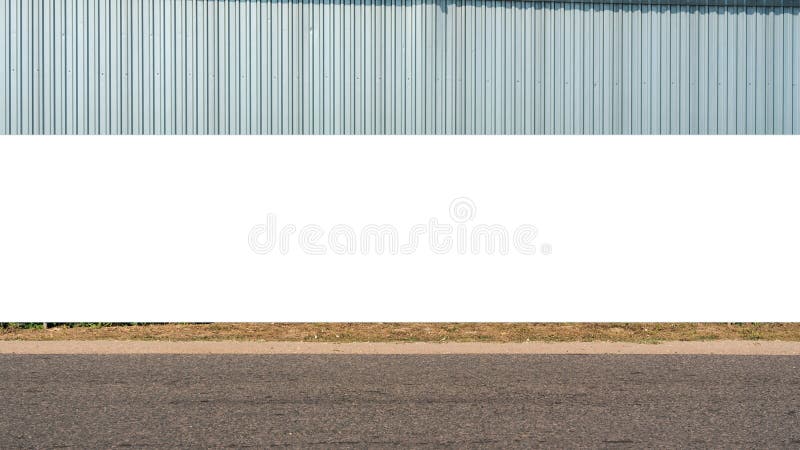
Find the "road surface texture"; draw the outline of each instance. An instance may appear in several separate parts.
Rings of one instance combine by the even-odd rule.
[[[112,447],[402,447],[629,447],[800,447],[800,359],[795,356],[667,355],[11,355],[0,355],[0,448],[35,447],[107,448]]]

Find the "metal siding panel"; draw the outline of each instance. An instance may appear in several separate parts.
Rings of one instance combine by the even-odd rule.
[[[559,2],[553,5],[553,21],[552,25],[553,37],[553,53],[552,62],[554,66],[553,75],[553,84],[554,88],[553,97],[553,119],[552,132],[556,134],[563,134],[564,126],[564,55],[564,10],[563,3]]]
[[[555,74],[555,60],[554,56],[555,50],[555,41],[554,37],[555,19],[554,8],[550,5],[544,6],[544,26],[545,30],[544,45],[544,113],[545,134],[554,134],[555,104],[555,88],[554,84]]]
[[[152,134],[152,106],[151,108],[152,96],[151,78],[152,69],[149,63],[152,42],[151,41],[149,10],[150,0],[137,0],[136,4],[138,8],[138,31],[140,36],[137,40],[138,43],[136,81],[139,91],[137,93],[139,110],[138,111],[138,117],[140,133],[145,134]]]
[[[752,64],[748,64],[748,56],[752,51],[752,32],[750,32],[751,24],[748,18],[749,12],[737,14],[737,49],[736,62],[734,67],[736,80],[736,134],[742,134],[746,133],[748,108],[748,67],[752,67]]]
[[[493,6],[494,0],[489,1],[482,1],[481,24],[480,31],[481,35],[486,37],[482,40],[481,51],[482,59],[480,77],[479,100],[479,109],[481,113],[480,128],[482,133],[491,133],[494,128],[493,115],[492,116],[493,104],[493,99],[490,95],[493,88],[491,83],[494,68],[493,61],[493,57],[494,53],[492,47],[493,43],[492,34],[494,28],[491,14]]]
[[[136,45],[134,58],[136,69],[134,72],[134,86],[136,111],[134,118],[136,125],[136,134],[150,133],[145,125],[148,120],[149,113],[146,109],[147,96],[145,95],[146,85],[146,80],[149,76],[149,68],[145,66],[145,49],[149,41],[149,37],[145,29],[144,0],[136,0],[134,3],[134,32]],[[94,108],[90,101],[89,108],[90,123],[89,128],[91,130],[94,119]],[[94,55],[90,48],[89,54],[90,64]],[[90,85],[89,91],[96,89]]]
[[[31,96],[27,99],[30,103],[29,109],[30,119],[30,134],[38,134],[42,133],[41,121],[42,103],[42,61],[43,57],[41,24],[42,20],[41,0],[30,0],[31,28],[31,33],[29,42],[30,48],[30,57],[31,71],[30,90]]]
[[[764,134],[766,129],[766,102],[765,98],[766,92],[766,46],[765,42],[766,36],[766,32],[765,13],[764,8],[757,8],[755,15],[756,24],[755,35],[755,59],[754,63],[755,77],[753,85],[755,92],[755,118],[754,125],[756,134]]]
[[[290,58],[291,50],[290,19],[291,21],[289,2],[279,2],[279,26],[277,32],[278,37],[276,42],[278,55],[277,67],[278,71],[279,109],[278,115],[279,119],[279,125],[277,133],[284,134],[291,134],[291,89],[291,62]],[[341,127],[341,114],[337,114],[339,125],[336,132],[342,132]],[[334,49],[341,50],[341,41]],[[336,58],[337,62],[341,61],[341,58]],[[341,4],[336,6],[341,9]]]
[[[701,19],[701,23],[705,28],[705,35],[707,36],[705,54],[708,56],[700,61],[707,61],[707,78],[701,78],[701,82],[707,86],[707,130],[700,130],[701,133],[718,134],[717,95],[718,85],[717,72],[718,74],[717,66],[719,58],[718,31],[718,16],[716,12],[716,7],[709,7],[706,9],[705,20]]]
[[[32,46],[32,14],[30,10],[31,4],[28,0],[23,0],[20,2],[21,8],[21,16],[19,33],[20,37],[20,52],[21,56],[19,69],[20,73],[20,119],[20,134],[29,134],[32,132],[31,121],[32,75],[31,71],[32,65],[31,56]]]
[[[199,35],[202,42],[198,51],[199,65],[198,80],[199,78],[198,104],[199,128],[198,133],[207,134],[215,132],[215,100],[214,96],[215,76],[215,54],[216,50],[215,37],[214,17],[211,13],[214,7],[212,2],[205,0],[198,5],[198,19]],[[260,37],[263,46],[264,33],[266,29],[263,25],[260,29]],[[261,85],[267,82],[263,77],[266,72],[262,72]],[[262,107],[266,97],[262,96],[261,101]],[[263,122],[260,129],[264,130]]]
[[[238,25],[239,29],[239,80],[238,95],[240,99],[239,108],[239,134],[251,134],[257,130],[257,102],[255,102],[254,75],[254,42],[252,30],[253,10],[253,2],[249,0],[244,0],[239,3]],[[189,45],[186,52],[187,72],[191,67],[191,54]],[[186,97],[187,109],[191,103],[191,91],[187,88]],[[187,21],[187,35],[192,34]]]
[[[715,46],[716,62],[712,67],[716,73],[716,77],[712,79],[715,82],[713,96],[716,101],[713,105],[715,121],[715,133],[720,134],[725,134],[727,130],[727,110],[723,108],[727,97],[727,57],[728,53],[727,42],[727,21],[725,18],[725,8],[717,6],[713,8],[716,10],[718,19],[715,22],[715,29],[714,42]]]
[[[561,79],[560,84],[562,91],[561,98],[562,100],[560,118],[560,134],[574,134],[574,91],[575,75],[574,8],[574,3],[563,3],[563,19],[561,23],[562,47]]]
[[[513,63],[510,59],[508,51],[510,47],[508,33],[510,26],[507,13],[508,1],[496,1],[493,6],[494,14],[494,47],[495,59],[494,72],[492,76],[493,82],[493,90],[491,94],[493,101],[493,129],[495,134],[509,134],[510,117],[512,113],[511,109],[513,102],[509,102],[509,93],[511,81],[510,76],[513,71]]]
[[[435,124],[435,117],[434,108],[435,104],[433,90],[435,83],[434,63],[435,49],[433,41],[436,6],[433,2],[424,2],[418,6],[420,13],[421,21],[418,25],[419,35],[421,40],[420,45],[421,49],[419,73],[420,80],[423,85],[417,92],[424,100],[418,105],[422,115],[420,119],[420,128],[417,133],[424,134],[430,134],[434,132]],[[376,4],[376,15],[381,18],[383,8]],[[382,51],[382,47],[378,47],[378,56]],[[380,70],[380,65],[376,65],[377,69]],[[381,92],[384,87],[381,83]],[[380,92],[376,95],[381,96]]]
[[[105,134],[110,133],[110,85],[109,81],[110,51],[110,42],[107,38],[110,34],[110,2],[106,0],[101,0],[98,6],[98,15],[97,19],[98,27],[98,69],[99,73],[98,90],[98,133]],[[56,95],[59,95],[60,89],[56,87]],[[58,125],[59,120],[57,120],[57,129]]]
[[[262,115],[260,88],[262,78],[260,71],[261,67],[260,52],[261,48],[260,31],[260,0],[251,0],[246,3],[246,14],[247,58],[246,62],[247,72],[246,94],[247,102],[246,110],[247,114],[247,134],[259,134],[261,130],[261,113]],[[190,91],[190,104],[196,102],[196,91]],[[304,92],[310,94],[309,86],[306,86]],[[192,52],[188,55],[194,60]],[[190,46],[190,50],[196,47]],[[191,64],[197,64],[193,60]],[[191,32],[195,33],[193,27]]]
[[[783,106],[783,132],[790,135],[793,131],[793,105],[796,104],[792,97],[792,80],[793,63],[799,49],[793,46],[792,39],[792,20],[792,9],[786,9],[783,15],[783,35],[778,39],[784,44],[783,77],[783,92],[782,96],[785,100]]]
[[[594,44],[593,40],[594,32],[594,22],[592,9],[592,5],[582,5],[580,8],[582,27],[582,38],[580,43],[581,49],[580,53],[581,63],[581,74],[579,102],[581,112],[580,125],[581,127],[580,134],[593,134],[594,122]]]
[[[364,80],[366,76],[365,55],[367,45],[365,31],[366,22],[365,17],[365,7],[364,0],[356,0],[354,7],[354,29],[355,39],[353,48],[354,52],[354,125],[356,134],[364,134],[367,127],[366,122],[367,118],[365,114],[366,106],[366,96]],[[412,12],[410,5],[406,8],[406,14],[411,14]],[[407,36],[407,46],[411,43],[408,40],[412,35],[410,32]],[[413,104],[412,99],[407,99],[408,104]],[[407,30],[410,21],[406,18]],[[407,115],[411,116],[411,112],[407,111]],[[412,65],[407,63],[407,69]],[[305,101],[303,105],[308,105]]]
[[[650,133],[657,134],[662,133],[661,118],[662,90],[663,78],[666,70],[662,70],[662,49],[664,40],[662,36],[662,24],[664,15],[662,6],[654,5],[652,8],[652,18],[651,41],[650,45],[651,53],[651,114]]]
[[[593,122],[592,133],[597,134],[603,134],[603,110],[604,104],[602,95],[603,83],[602,77],[604,64],[603,63],[603,48],[604,43],[603,36],[603,6],[599,4],[594,11],[593,16],[593,44],[594,49],[592,62],[593,74],[593,92],[592,96],[593,110]]]
[[[310,30],[306,16],[308,10],[302,0],[289,2],[288,26],[289,30],[287,36],[289,43],[287,48],[288,54],[288,64],[289,90],[285,93],[290,102],[288,106],[289,114],[289,129],[288,134],[301,134],[306,132],[305,101],[310,94],[306,85],[307,81],[307,56],[306,48]],[[243,28],[240,33],[240,41],[250,41],[250,44],[241,44],[247,52],[242,54],[242,73],[240,77],[243,84],[241,89],[251,96],[254,85],[251,80],[253,73],[252,39],[249,28],[250,18],[250,8],[243,16]],[[241,107],[243,124],[249,124],[243,127],[242,133],[250,133],[249,128],[256,121],[252,116],[255,112],[251,102]]]
[[[456,10],[454,32],[455,32],[454,47],[454,55],[455,63],[454,72],[456,93],[453,106],[454,111],[455,127],[454,132],[457,134],[464,134],[466,125],[466,117],[464,105],[466,100],[465,97],[465,55],[464,51],[465,45],[465,0],[456,0],[454,3]]]
[[[792,21],[792,73],[792,90],[791,94],[792,102],[792,129],[794,134],[800,134],[800,14],[797,13],[800,9],[794,8],[792,11],[793,20]]]
[[[672,127],[675,134],[687,134],[689,131],[689,51],[688,47],[689,31],[688,7],[684,5],[677,7],[678,11],[678,35],[675,41],[677,49],[673,51],[676,54],[677,62],[675,63],[677,75],[676,80],[677,82],[673,89],[673,106],[677,111],[677,119],[673,122]]]
[[[583,119],[584,113],[583,109],[584,69],[584,24],[583,20],[584,14],[583,9],[579,3],[572,5],[571,40],[572,38],[572,78],[571,93],[572,97],[571,108],[571,123],[572,127],[569,133],[578,134],[584,133]]]
[[[130,110],[131,134],[142,134],[142,90],[140,72],[141,74],[141,49],[142,38],[140,28],[140,20],[139,1],[134,0],[129,2],[128,10],[129,18],[129,27],[128,34],[130,41],[129,67],[130,91]],[[91,114],[87,111],[87,118]]]
[[[130,2],[125,0],[120,0],[120,4],[118,10],[119,17],[120,47],[118,51],[118,55],[120,62],[120,79],[119,83],[120,91],[120,98],[119,102],[120,110],[121,134],[132,134],[132,110],[131,106],[132,90],[130,82],[131,80],[131,36],[130,38],[131,28],[130,23],[131,19]],[[81,52],[77,51],[76,86],[78,86],[76,96],[77,103],[76,108],[78,112],[78,118],[83,117],[80,113],[82,104],[81,99],[82,86],[80,72],[81,74]],[[82,130],[82,121],[78,120],[78,130]]]
[[[39,134],[48,133],[45,113],[47,108],[46,103],[47,92],[46,81],[47,77],[46,72],[49,68],[46,62],[48,51],[47,46],[48,38],[46,38],[45,7],[44,0],[31,0],[34,5],[35,22],[34,29],[34,84],[33,113],[34,133]]]
[[[536,13],[535,4],[531,2],[521,2],[519,12],[521,17],[520,24],[521,30],[518,36],[518,51],[521,59],[520,63],[522,92],[521,96],[522,108],[522,133],[531,134],[535,132],[535,106],[536,86],[535,51],[536,47],[535,36],[535,27]]]
[[[394,81],[392,87],[392,103],[393,107],[392,116],[392,134],[401,134],[405,132],[405,77],[404,64],[405,60],[404,23],[404,13],[403,0],[395,0],[392,7],[392,33],[391,40],[394,47],[392,53],[392,78]],[[348,95],[346,91],[344,101],[348,101]]]
[[[642,69],[638,80],[640,84],[638,89],[639,103],[639,132],[646,135],[650,130],[650,114],[651,110],[650,101],[650,93],[652,77],[651,74],[651,43],[650,45],[652,14],[650,5],[641,5],[639,39],[640,43],[639,54],[639,65]]]
[[[157,99],[155,95],[155,44],[156,17],[154,13],[155,5],[154,1],[143,0],[144,28],[145,37],[146,41],[144,47],[142,76],[144,77],[144,85],[145,89],[144,96],[144,115],[143,117],[145,132],[151,134],[156,132],[155,112]],[[101,66],[102,64],[103,56],[101,55]],[[101,76],[101,86],[103,81]],[[100,114],[102,118],[102,108]],[[101,89],[101,98],[102,96],[102,87]]]
[[[92,65],[93,81],[92,91],[93,99],[90,103],[90,113],[92,122],[90,126],[90,132],[94,134],[102,133],[105,128],[105,103],[107,88],[105,62],[107,53],[104,46],[103,32],[105,21],[105,17],[102,13],[103,3],[99,1],[92,1],[92,5],[90,19],[93,31],[92,38],[92,43],[90,52]],[[150,75],[145,79],[150,80]]]
[[[388,134],[395,134],[395,119],[394,115],[395,107],[395,66],[395,58],[394,15],[394,0],[385,0],[383,11],[384,12],[383,19],[384,32],[382,35],[384,39],[383,46],[383,63],[382,65],[385,83],[384,82],[383,96],[384,128],[383,133]],[[337,21],[336,16],[333,21]],[[333,101],[336,102],[335,96]]]
[[[9,11],[11,0],[5,0],[0,5],[0,134],[9,134],[10,102],[9,86],[10,78],[9,70],[10,66],[9,56],[10,44],[10,15]]]
[[[375,52],[374,53],[375,75],[374,86],[375,84],[375,128],[374,132],[377,134],[386,134],[386,114],[385,110],[386,100],[386,84],[385,47],[386,43],[385,36],[385,11],[384,0],[375,0],[374,19]],[[432,116],[431,109],[432,99],[428,96],[426,103],[429,109],[426,112],[426,127],[430,126],[428,122]],[[426,58],[432,58],[432,53],[429,46],[426,52]],[[426,21],[426,35],[429,35],[430,21]],[[426,11],[435,8],[430,4],[425,4]],[[430,46],[430,39],[426,39],[426,45]],[[426,72],[426,76],[430,76],[430,72]],[[424,65],[429,68],[429,62]],[[426,12],[425,16],[430,15]]]
[[[315,134],[321,134],[324,132],[323,123],[323,101],[324,93],[323,89],[324,77],[323,54],[323,42],[324,34],[322,8],[321,2],[314,2],[312,11],[313,31],[313,40],[312,44],[313,54],[312,60],[313,68],[312,98],[313,112],[311,116],[313,132]],[[266,66],[269,60],[268,55],[263,54],[262,74],[266,74],[268,70]],[[268,52],[269,42],[262,39],[262,53]],[[269,95],[264,90],[261,94],[262,102]],[[262,123],[268,123],[267,119],[262,116]],[[268,108],[263,108],[266,115]],[[266,33],[263,33],[264,39],[266,39]],[[264,4],[262,1],[262,9]],[[262,129],[266,130],[266,126]]]
[[[503,56],[502,77],[502,87],[499,93],[502,111],[502,120],[501,133],[506,134],[512,134],[514,123],[514,102],[513,95],[515,87],[514,85],[515,63],[513,53],[513,18],[510,10],[512,3],[508,1],[502,3],[501,15],[502,23],[502,45],[499,51]]]
[[[763,25],[761,19],[763,17],[759,8],[751,8],[751,16],[752,26],[750,30],[751,33],[749,42],[753,48],[749,50],[748,59],[748,113],[747,124],[748,134],[761,134],[758,129],[763,129],[764,102],[760,94],[762,90],[764,68],[762,59],[763,51],[761,47],[763,43]]]
[[[210,114],[209,121],[209,131],[216,134],[224,134],[227,130],[227,101],[225,83],[227,72],[227,61],[226,50],[227,46],[226,33],[226,20],[225,16],[226,4],[221,0],[211,3],[210,9],[213,13],[210,21],[210,38],[211,54],[209,58],[209,110]]]
[[[249,18],[249,0],[239,0],[237,3],[237,10],[235,20],[235,26],[236,30],[235,37],[236,41],[235,45],[236,51],[236,82],[234,98],[236,99],[236,117],[235,132],[238,134],[245,134],[249,133],[250,125],[250,107],[252,99],[250,95],[250,58],[251,40],[248,32]],[[186,69],[181,70],[182,74]]]
[[[499,85],[497,106],[500,113],[499,133],[504,134],[509,134],[513,133],[514,118],[514,98],[513,100],[515,64],[513,53],[513,19],[510,13],[511,1],[503,1],[498,4],[500,24],[498,40],[499,46],[497,50],[501,60],[501,70],[498,79]]]
[[[245,0],[241,13],[241,35],[242,49],[241,96],[244,100],[241,105],[242,122],[241,127],[242,133],[247,134],[258,133],[259,121],[258,83],[259,79],[258,70],[258,44],[256,28],[258,25],[257,2],[253,0]],[[187,105],[191,105],[192,99],[192,94],[190,89],[187,99]],[[191,68],[192,53],[188,50],[187,57]]]
[[[709,55],[709,44],[708,7],[701,6],[695,9],[695,18],[694,27],[697,45],[697,49],[691,62],[692,66],[692,73],[695,77],[696,90],[698,96],[695,109],[689,113],[694,112],[693,119],[696,129],[692,129],[692,133],[707,134],[709,129],[709,67],[711,62]]]
[[[622,90],[622,67],[624,52],[623,54],[622,32],[623,28],[622,21],[622,5],[616,5],[611,8],[612,14],[612,47],[613,51],[612,68],[612,82],[611,86],[612,90],[611,96],[612,100],[611,129],[612,134],[622,134],[622,103],[623,99]]]
[[[496,30],[494,0],[486,0],[484,10],[484,32],[486,37],[483,48],[484,61],[483,68],[483,74],[482,93],[481,98],[484,103],[483,114],[483,132],[489,134],[496,133],[494,110],[495,104],[494,87],[495,71],[497,64],[495,60],[496,52],[494,51],[495,41],[495,28]]]
[[[463,133],[463,115],[461,110],[463,103],[463,73],[462,69],[463,47],[460,36],[463,32],[463,22],[461,18],[461,0],[449,0],[448,5],[451,32],[449,37],[450,49],[450,84],[452,91],[451,99],[449,103],[450,121],[450,129],[447,134],[459,134]]]
[[[79,133],[78,124],[79,113],[78,110],[78,85],[79,83],[77,75],[78,63],[77,52],[79,45],[77,39],[78,35],[77,26],[77,4],[76,0],[66,0],[67,4],[65,13],[66,29],[66,65],[67,69],[66,80],[66,110],[65,114],[67,118],[67,132],[74,134]]]
[[[53,13],[53,7],[52,0],[40,0],[40,15],[39,19],[41,24],[40,33],[41,61],[40,59],[40,81],[41,85],[40,92],[39,115],[41,122],[38,133],[43,134],[53,134],[53,107],[52,103],[53,99],[54,73],[52,61],[53,51],[53,41],[54,31],[52,23]]]
[[[398,0],[395,5],[395,41],[397,48],[395,55],[395,77],[396,81],[394,101],[397,109],[395,113],[395,121],[396,133],[401,134],[409,133],[413,126],[410,109],[413,108],[413,89],[411,85],[411,59],[413,55],[412,42],[410,41],[411,29],[408,1],[404,0]]]
[[[475,134],[475,69],[476,65],[475,58],[475,43],[476,39],[475,24],[475,11],[474,2],[468,0],[464,5],[465,10],[464,29],[465,37],[464,47],[465,61],[465,97],[464,101],[465,115],[465,134]],[[418,23],[421,21],[417,18]]]
[[[382,134],[390,134],[394,133],[394,115],[392,114],[394,107],[394,90],[393,86],[394,74],[394,25],[393,4],[392,0],[381,0],[380,16],[379,19],[381,32],[380,59],[378,63],[378,69],[380,72],[379,91],[379,105],[381,117],[379,126]]]
[[[165,101],[163,87],[163,48],[164,44],[163,31],[163,0],[157,0],[153,2],[151,9],[152,19],[152,43],[153,41],[151,66],[152,74],[152,79],[151,83],[153,103],[152,106],[152,125],[154,134],[162,134],[164,131],[164,105]]]
[[[230,31],[230,17],[231,8],[228,0],[217,2],[218,13],[216,23],[216,80],[215,85],[217,124],[218,133],[223,134],[227,134],[231,133],[230,96],[231,54]]]
[[[207,133],[207,111],[208,105],[206,95],[208,76],[206,69],[206,54],[209,47],[206,34],[207,26],[204,22],[208,16],[204,12],[206,2],[201,0],[193,0],[190,12],[192,24],[194,45],[191,50],[193,62],[193,76],[192,95],[194,107],[193,112],[193,133],[202,135]],[[145,54],[145,66],[149,67],[149,49]],[[259,27],[253,30],[256,32],[256,38],[260,38]],[[260,107],[260,96],[253,99]],[[151,103],[145,98],[145,105],[149,108]],[[256,45],[261,44],[259,39]]]
[[[629,109],[628,116],[628,133],[633,134],[641,134],[641,121],[642,64],[641,56],[642,42],[641,36],[642,16],[641,6],[635,5],[630,8],[631,14],[627,39],[629,40],[628,48],[629,48],[628,68],[627,72],[628,76],[628,100],[626,104]]]
[[[162,62],[163,66],[162,75],[163,107],[163,132],[166,134],[175,134],[175,95],[174,76],[175,72],[174,55],[174,26],[173,13],[174,3],[169,0],[163,0],[162,6],[164,15],[162,23],[163,25],[163,52]]]
[[[506,132],[505,121],[507,103],[504,98],[506,81],[506,60],[507,56],[504,51],[505,45],[505,31],[506,27],[503,6],[503,2],[495,0],[492,4],[491,9],[492,13],[491,26],[492,43],[487,50],[493,59],[489,70],[491,83],[490,88],[487,92],[491,108],[491,114],[489,120],[491,132],[495,134],[503,134]]]
[[[79,133],[86,134],[93,132],[90,126],[91,104],[93,99],[92,94],[92,80],[93,76],[91,64],[92,55],[90,46],[92,41],[91,34],[89,4],[88,0],[78,0],[78,19],[77,37],[76,42],[78,46],[78,58],[77,75],[76,79],[78,86],[77,100],[78,102],[78,113]]]
[[[217,132],[216,122],[217,118],[216,111],[217,106],[216,97],[216,64],[217,42],[217,30],[214,13],[217,2],[204,0],[201,4],[203,18],[200,25],[205,47],[200,51],[202,63],[201,69],[202,75],[200,89],[200,99],[203,110],[201,116],[200,134],[208,134]],[[156,43],[154,64],[158,66],[158,47]],[[158,104],[158,96],[155,100]]]
[[[270,110],[270,123],[269,132],[278,134],[281,133],[281,119],[282,115],[281,102],[281,85],[279,80],[281,64],[280,56],[281,16],[280,4],[277,2],[270,2],[269,9],[269,30],[268,34],[270,43],[269,56],[270,66],[268,77],[270,101],[268,105]],[[333,117],[329,113],[327,117]]]
[[[729,98],[727,99],[728,111],[728,133],[735,134],[741,133],[743,128],[746,96],[744,95],[746,59],[745,61],[746,34],[745,17],[744,13],[738,13],[736,8],[728,7],[729,20],[728,27],[728,44],[729,52],[727,61]]]
[[[304,7],[302,1],[292,2],[292,53],[291,53],[292,65],[292,134],[299,134],[303,133],[303,117],[304,97],[303,93],[304,71],[304,50],[303,46],[305,34],[303,16]],[[352,131],[355,118],[351,114],[348,121],[351,125]],[[250,40],[246,30],[242,36],[242,40]],[[353,95],[348,95],[348,100],[353,101]],[[248,61],[246,61],[244,67],[248,67]],[[352,6],[350,9],[350,16],[352,16]],[[244,111],[249,111],[249,108],[245,108]],[[248,117],[245,121],[250,121]]]
[[[246,68],[243,66],[243,45],[248,39],[242,26],[242,4],[239,0],[230,3],[228,26],[229,30],[227,35],[229,40],[228,45],[229,70],[228,79],[228,98],[229,134],[243,134],[243,121],[247,119],[243,117],[243,108],[247,100],[243,97],[242,86]],[[176,74],[176,78],[180,77],[182,67],[181,62],[182,48],[178,44],[178,64]],[[177,92],[179,109],[182,103],[182,90],[179,81]],[[287,71],[291,70],[291,59],[284,62]],[[285,31],[284,35],[291,41],[290,28]],[[286,117],[289,122],[291,110],[288,110]],[[290,49],[285,55],[292,54]]]
[[[514,74],[513,37],[511,33],[513,29],[513,22],[510,15],[510,8],[512,3],[508,1],[504,1],[499,4],[501,25],[500,34],[500,48],[498,48],[498,52],[502,57],[501,73],[498,79],[501,83],[498,93],[499,108],[502,113],[499,128],[501,134],[511,134],[514,122],[513,115],[514,114],[513,107]]]
[[[696,134],[699,127],[698,115],[699,97],[700,97],[697,84],[698,72],[697,55],[698,51],[697,20],[697,7],[682,6],[682,26],[681,46],[682,68],[681,102],[682,106],[681,129],[681,134]]]
[[[733,113],[728,108],[728,99],[731,92],[730,83],[731,83],[730,72],[728,65],[729,56],[733,54],[733,50],[729,44],[729,26],[730,22],[728,19],[727,8],[723,7],[717,7],[720,18],[718,22],[718,42],[717,49],[718,57],[717,78],[718,82],[717,95],[718,101],[717,105],[718,129],[718,133],[723,134],[730,132],[728,122]],[[733,99],[735,105],[735,96]]]
[[[615,58],[616,49],[614,46],[614,19],[613,8],[616,6],[609,4],[604,4],[602,18],[602,34],[603,38],[601,45],[602,82],[601,86],[602,96],[602,134],[613,134],[614,104],[614,86]]]
[[[774,30],[774,8],[765,8],[763,17],[764,23],[764,34],[763,47],[764,55],[763,59],[765,63],[763,68],[764,82],[762,94],[764,103],[765,123],[762,133],[770,134],[774,133],[774,102],[775,93],[773,90],[774,83],[773,76],[776,67],[773,38],[775,33]]]
[[[666,8],[668,12],[667,24],[664,29],[665,35],[665,59],[664,64],[666,76],[662,102],[662,132],[677,134],[681,131],[679,127],[680,119],[680,96],[679,92],[680,74],[680,47],[681,19],[679,10],[680,6],[671,5]]]
[[[423,3],[401,0],[9,0],[0,7],[0,133],[179,134],[258,133],[470,133],[799,133],[798,76],[798,8],[639,5],[483,0],[439,0]]]
[[[54,91],[55,101],[53,106],[54,128],[54,133],[59,134],[67,133],[66,123],[67,119],[66,108],[66,60],[67,56],[66,41],[66,2],[62,0],[56,0],[54,10],[54,59]],[[106,45],[109,45],[106,39]]]
[[[783,34],[782,8],[770,8],[770,22],[771,32],[768,37],[768,43],[771,47],[771,53],[773,65],[769,70],[771,78],[772,86],[767,92],[768,98],[771,102],[770,108],[772,112],[772,130],[768,133],[783,134],[783,98],[782,94],[783,88],[783,43],[781,39]]]
[[[544,71],[544,8],[541,2],[534,2],[532,39],[533,65],[534,74],[533,75],[535,85],[533,97],[534,99],[533,111],[534,119],[534,133],[540,134],[544,132]],[[587,3],[586,7],[590,6]]]
[[[632,45],[631,41],[632,23],[633,16],[630,5],[622,5],[620,14],[621,26],[618,32],[618,39],[621,43],[619,87],[620,95],[620,101],[618,113],[620,118],[619,133],[629,135],[632,131],[632,121],[631,114],[632,110],[631,99],[632,95],[631,86],[631,80],[633,67],[632,56]]]
[[[9,50],[9,55],[10,59],[9,64],[9,115],[8,119],[9,123],[9,133],[17,134],[21,133],[20,127],[21,119],[21,61],[22,57],[21,34],[21,27],[22,15],[20,9],[23,0],[11,0],[9,7],[9,41],[10,45]]]
[[[420,134],[427,133],[426,120],[426,108],[427,100],[425,87],[426,77],[425,62],[428,48],[426,44],[426,7],[424,2],[415,4],[414,9],[414,46],[415,50],[414,59],[414,97],[415,133]],[[369,86],[375,86],[370,80],[374,79],[374,49],[373,42],[374,28],[368,24],[365,36],[371,50],[368,54],[368,58],[366,62],[366,75]],[[371,122],[374,118],[373,105],[374,93],[371,88],[367,93],[367,108],[366,115]],[[374,17],[374,7],[370,7],[370,17]],[[374,125],[370,125],[373,130]]]
[[[108,39],[107,60],[108,70],[107,74],[108,86],[108,133],[113,134],[119,134],[119,106],[121,102],[119,87],[119,47],[120,43],[119,22],[119,0],[109,0],[108,5],[108,19],[106,24],[108,28],[109,37]],[[70,133],[69,122],[70,115],[68,107],[68,101],[65,101],[64,118],[65,128],[65,132]],[[67,63],[70,60],[68,48],[69,39],[65,39],[64,49],[64,56]],[[68,100],[70,88],[67,73],[65,73],[65,94],[66,100]]]
[[[183,45],[183,54],[184,64],[183,75],[184,87],[184,107],[185,111],[184,116],[184,132],[188,134],[196,134],[197,119],[197,107],[195,103],[196,87],[196,74],[195,57],[197,44],[194,25],[194,7],[195,0],[185,0],[183,6],[183,28],[184,32]],[[248,101],[251,101],[251,97],[248,97]],[[140,72],[136,71],[137,77]]]
[[[350,33],[352,37],[351,45],[352,71],[351,89],[352,129],[354,134],[364,134],[366,129],[365,104],[365,88],[364,84],[365,70],[364,64],[366,44],[364,32],[365,22],[364,13],[365,9],[364,0],[354,0],[352,7],[351,18],[352,22]],[[311,47],[303,48],[304,65],[303,74],[307,73],[309,69],[305,64],[310,64],[310,58]],[[304,93],[303,99],[304,117],[306,106],[312,106],[306,100]],[[304,21],[306,16],[304,12]]]
[[[406,0],[404,21],[405,20],[405,94],[405,124],[407,133],[417,133],[420,128],[417,119],[420,115],[417,109],[417,94],[418,76],[416,72],[416,62],[420,52],[417,46],[416,32],[419,25],[416,19],[416,11],[418,8],[410,0]],[[366,70],[363,66],[364,60],[362,56],[361,63],[362,69],[357,74],[357,78],[362,85]],[[364,109],[363,102],[363,87],[359,104],[362,110]],[[357,51],[363,51],[364,44],[357,44]],[[362,32],[361,37],[365,43],[367,35]]]

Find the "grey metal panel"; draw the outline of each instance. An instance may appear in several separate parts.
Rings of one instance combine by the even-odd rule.
[[[586,2],[467,0],[412,1],[408,0],[8,0],[0,3],[0,134],[226,134],[343,134],[564,133],[568,134],[691,133],[800,134],[800,18],[797,6],[722,6],[685,2]]]

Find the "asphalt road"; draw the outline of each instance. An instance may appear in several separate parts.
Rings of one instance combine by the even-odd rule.
[[[283,446],[312,447],[587,447],[800,447],[800,358],[775,356],[499,355],[409,356],[345,355],[0,355],[0,448],[27,447],[249,447]]]

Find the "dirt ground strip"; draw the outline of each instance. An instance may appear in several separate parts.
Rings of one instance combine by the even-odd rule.
[[[547,342],[591,342],[596,341],[650,343],[668,341],[763,340],[800,341],[800,323],[536,323],[211,323],[207,324],[156,324],[104,326],[83,326],[51,325],[46,329],[21,328],[13,325],[0,328],[0,340],[93,340],[244,341],[318,342],[490,342],[507,343],[532,341]]]
[[[364,343],[279,342],[224,341],[6,341],[0,342],[0,354],[328,354],[421,355],[474,354],[634,354],[649,355],[660,354],[749,355],[800,355],[800,342],[770,341],[676,341],[650,344],[619,342],[552,342],[500,343],[463,342],[435,343],[426,342],[404,343],[400,342]]]

